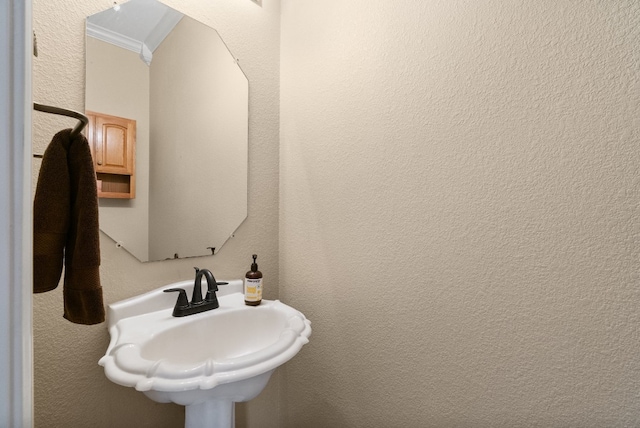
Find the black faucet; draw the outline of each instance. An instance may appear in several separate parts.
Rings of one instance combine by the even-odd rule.
[[[219,303],[215,292],[218,291],[218,285],[224,285],[228,282],[217,282],[209,269],[200,269],[196,267],[196,275],[191,302],[189,302],[185,290],[181,288],[164,289],[164,292],[180,292],[173,311],[173,317],[181,317],[190,315],[215,309],[219,307]],[[203,274],[207,282],[207,292],[205,298],[202,297],[201,284]]]

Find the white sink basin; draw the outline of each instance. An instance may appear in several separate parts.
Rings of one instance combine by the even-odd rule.
[[[105,369],[105,374],[111,381],[124,386],[133,387],[157,402],[172,402],[186,406],[186,427],[233,427],[233,402],[248,401],[260,393],[275,369],[296,355],[311,334],[310,322],[298,311],[278,301],[263,300],[258,307],[245,306],[241,280],[235,280],[219,287],[218,298],[220,305],[218,309],[183,317],[173,317],[172,312],[177,296],[173,293],[162,293],[166,288],[184,288],[190,298],[194,281],[182,281],[108,306],[108,323],[111,340],[106,353],[99,362]]]

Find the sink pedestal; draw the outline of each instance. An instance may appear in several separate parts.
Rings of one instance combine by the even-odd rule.
[[[258,395],[265,387],[275,369],[266,372],[251,378],[220,385],[210,389],[204,389],[180,391],[143,391],[146,396],[157,402],[164,403],[174,402],[173,403],[185,406],[185,428],[234,428],[235,422],[234,403],[250,401]]]
[[[206,401],[198,404],[192,404],[185,407],[185,428],[233,428],[235,424],[234,421],[234,404],[232,401],[219,399]]]

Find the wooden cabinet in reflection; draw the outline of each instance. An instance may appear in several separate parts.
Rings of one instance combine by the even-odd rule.
[[[85,113],[89,119],[87,130],[87,135],[93,158],[97,177],[98,197],[103,198],[110,198],[133,199],[135,195],[135,154],[136,124],[135,120],[88,111]]]

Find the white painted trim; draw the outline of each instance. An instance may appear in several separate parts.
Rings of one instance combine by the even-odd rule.
[[[152,52],[144,43],[127,36],[99,26],[89,21],[86,23],[86,33],[88,37],[92,37],[102,41],[139,54],[140,58],[148,65],[150,65],[152,58]]]
[[[0,258],[0,343],[0,426],[11,428],[33,427],[33,367],[32,332],[32,241],[31,162],[31,68],[32,46],[31,0],[0,0]]]
[[[143,38],[145,40],[140,40],[122,33],[117,27],[110,28],[106,25],[114,25],[109,20],[99,19],[97,20],[100,24],[91,19],[87,19],[86,26],[86,33],[88,37],[92,37],[102,41],[139,54],[140,58],[148,65],[151,64],[153,53],[167,36],[185,15],[173,9],[159,3],[159,7],[165,11],[161,17]],[[115,15],[110,15],[113,21]],[[104,15],[103,11],[97,15]],[[143,29],[149,25],[142,25]],[[122,22],[119,22],[117,26],[118,28]]]
[[[97,39],[136,53],[140,53],[141,51],[142,42],[127,36],[97,25],[87,20],[86,29],[87,36],[96,38]]]

